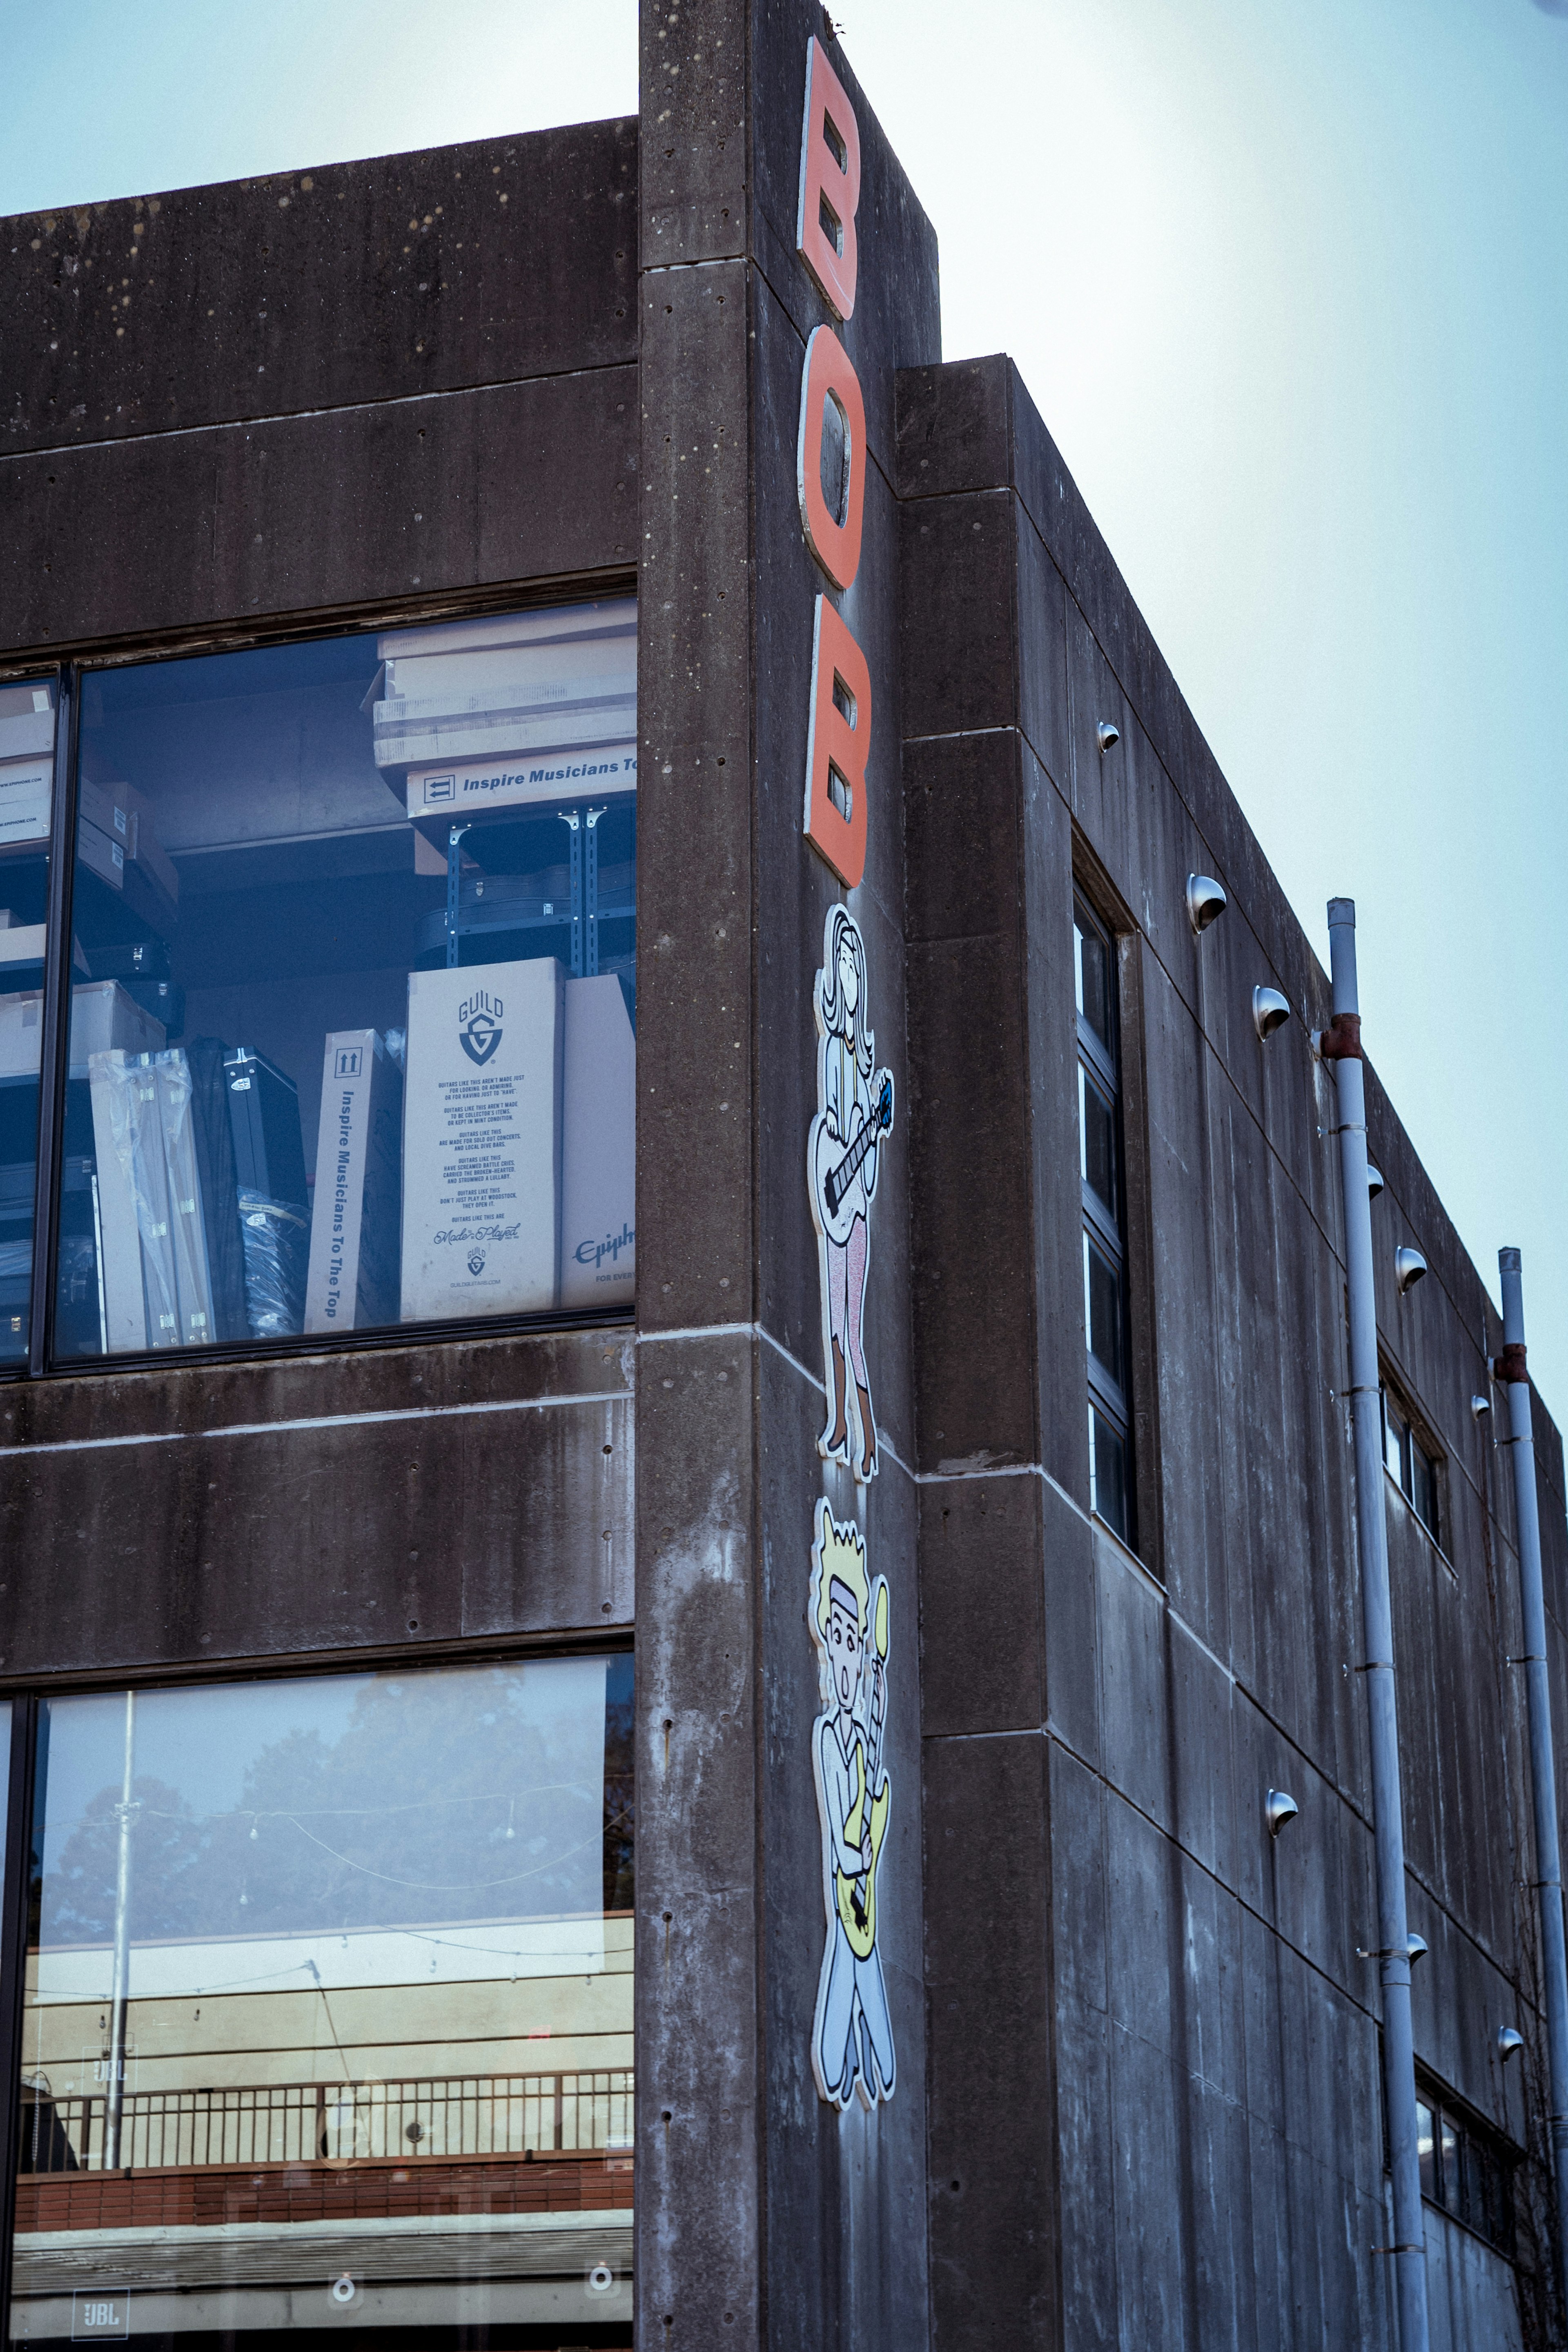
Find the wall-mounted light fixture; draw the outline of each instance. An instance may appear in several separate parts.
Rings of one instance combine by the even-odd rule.
[[[1277,1839],[1282,1829],[1297,1818],[1300,1809],[1295,1800],[1285,1791],[1270,1789],[1267,1791],[1265,1809],[1266,1822],[1270,1837]]]
[[[1226,908],[1228,902],[1227,893],[1219,883],[1211,877],[1194,873],[1188,876],[1186,885],[1186,904],[1190,922],[1195,934],[1201,935]]]
[[[1406,1295],[1428,1271],[1427,1259],[1419,1251],[1407,1247],[1399,1247],[1395,1254],[1395,1265],[1397,1288],[1401,1296]]]
[[[1270,987],[1255,986],[1252,995],[1252,1013],[1255,1028],[1260,1040],[1266,1040],[1291,1017],[1291,1006],[1288,999],[1279,991]]]
[[[1380,1196],[1385,1189],[1385,1181],[1382,1171],[1369,1161],[1367,1171],[1369,1199],[1375,1201]]]
[[[1512,2026],[1505,2026],[1500,2029],[1497,2037],[1497,2046],[1500,2061],[1505,2066],[1524,2046],[1523,2036]]]
[[[1477,1393],[1470,1398],[1470,1409],[1473,1418],[1478,1423],[1483,1419],[1490,1415],[1492,1409],[1491,1402],[1489,1397]]]
[[[1108,720],[1101,720],[1096,730],[1099,751],[1103,756],[1115,747],[1121,740],[1119,728]]]

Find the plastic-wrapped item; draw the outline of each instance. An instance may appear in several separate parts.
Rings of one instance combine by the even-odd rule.
[[[175,1047],[153,1054],[131,1055],[116,1050],[92,1054],[89,1061],[104,1256],[106,1320],[111,1345],[156,1348],[206,1343],[214,1337],[213,1303],[192,1112],[193,1082],[185,1053]]]
[[[250,1332],[256,1339],[273,1339],[298,1334],[302,1329],[309,1241],[309,1213],[298,1205],[277,1202],[243,1187],[237,1192],[240,1230],[244,1247],[246,1292]]]

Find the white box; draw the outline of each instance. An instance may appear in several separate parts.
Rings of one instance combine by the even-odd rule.
[[[7,920],[0,931],[0,964],[42,961],[46,954],[47,924],[16,925]]]
[[[623,991],[616,975],[568,981],[565,995],[561,1281],[559,1304],[567,1308],[630,1304],[634,1297],[635,1192],[635,1044]]]
[[[557,1303],[559,1227],[564,970],[552,958],[413,973],[410,978],[404,1140],[402,1317],[404,1322],[549,1309]]]
[[[48,840],[52,804],[53,755],[23,759],[0,759],[0,847],[16,841]]]
[[[554,749],[537,755],[445,761],[410,767],[406,780],[406,810],[411,822],[423,817],[470,814],[477,808],[519,806],[554,800],[578,793],[622,792],[636,786],[637,755],[635,740],[627,740],[591,749]]]
[[[396,1321],[398,1307],[399,1143],[402,1108],[400,1075],[378,1032],[361,1029],[327,1034],[312,1212],[304,1328],[308,1333],[371,1328]]]
[[[78,985],[72,989],[72,1022],[69,1046],[71,1076],[86,1076],[88,1060],[93,1053],[119,1049],[138,1053],[161,1050],[166,1043],[166,1029],[131,999],[119,982],[107,981]],[[0,994],[0,1076],[34,1076],[39,1071],[43,994],[38,990]]]
[[[90,1055],[99,1051],[122,1050],[136,1054],[161,1051],[167,1042],[165,1026],[131,998],[121,984],[112,980],[73,985],[71,1024],[68,1049],[71,1076],[83,1076]]]
[[[46,754],[52,763],[55,730],[54,688],[52,683],[0,687],[0,760],[8,761],[30,754]]]

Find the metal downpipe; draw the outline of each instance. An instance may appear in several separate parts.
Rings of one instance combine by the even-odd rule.
[[[1493,1368],[1507,1395],[1516,1516],[1531,1775],[1538,1893],[1548,2034],[1550,2105],[1549,2127],[1557,2221],[1557,2271],[1560,2288],[1568,2305],[1568,1975],[1538,1501],[1530,1384],[1526,1370],[1521,1251],[1504,1247],[1499,1255],[1503,1315],[1504,1354]]]
[[[1333,1030],[1325,1034],[1322,1050],[1335,1068],[1349,1309],[1349,1354],[1357,1522],[1376,1872],[1377,1950],[1383,2001],[1383,2073],[1392,2179],[1393,2242],[1400,2352],[1429,2352],[1424,2227],[1419,2177],[1403,1830],[1380,1414],[1379,1378],[1354,901],[1335,898],[1328,905]]]
[[[136,1808],[133,1800],[135,1711],[135,1693],[126,1693],[122,1798],[115,1809],[118,1823],[117,1868],[108,2082],[106,2093],[103,2169],[119,2169],[122,2162],[122,2125],[126,2062],[126,2027],[129,1995],[130,1914],[131,1889],[131,1836]]]

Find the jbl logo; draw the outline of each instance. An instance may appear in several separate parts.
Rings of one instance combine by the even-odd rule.
[[[354,1077],[361,1074],[362,1048],[347,1047],[337,1050],[335,1074],[339,1077]]]
[[[99,2289],[89,2292],[77,2291],[72,2297],[71,2339],[77,2342],[107,2338],[129,2338],[129,2297],[123,2294],[109,2294]]]

